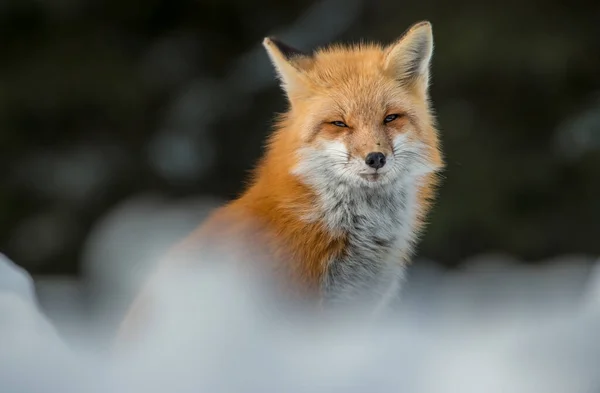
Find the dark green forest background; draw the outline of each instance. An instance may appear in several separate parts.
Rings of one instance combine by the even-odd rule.
[[[173,201],[198,195],[229,199],[242,190],[244,178],[257,160],[275,113],[286,108],[261,42],[264,36],[273,34],[306,51],[331,41],[394,40],[412,23],[426,18],[432,22],[436,47],[433,61],[431,94],[437,111],[448,168],[419,254],[451,267],[478,253],[500,250],[532,264],[563,253],[600,255],[600,2],[432,0],[409,1],[379,0],[274,1],[128,0],[1,0],[0,5],[0,166],[0,251],[35,274],[69,274],[78,273],[82,247],[94,225],[112,209],[133,196],[149,192],[158,193]]]

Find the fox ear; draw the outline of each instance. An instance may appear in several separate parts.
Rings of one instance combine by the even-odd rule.
[[[395,74],[396,78],[404,83],[418,83],[423,85],[427,88],[429,80],[429,73],[430,63],[433,51],[433,41],[432,28],[430,22],[424,21],[413,25],[393,44],[388,47],[386,56],[385,65],[386,69]]]
[[[263,44],[268,54],[270,59],[276,70],[282,86],[288,97],[295,95],[301,92],[305,83],[305,77],[302,71],[310,65],[312,61],[311,55],[307,54],[288,45],[272,37],[268,37],[264,39]]]

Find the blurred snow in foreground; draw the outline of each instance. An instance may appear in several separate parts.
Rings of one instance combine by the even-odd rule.
[[[501,255],[482,256],[465,264],[469,268],[446,273],[427,260],[418,260],[409,271],[402,301],[391,315],[376,321],[349,315],[321,318],[275,303],[260,282],[242,278],[221,264],[212,265],[221,268],[165,278],[158,287],[161,293],[148,330],[140,334],[138,342],[114,350],[109,341],[126,305],[162,249],[192,228],[214,201],[199,203],[192,201],[175,209],[159,198],[143,198],[123,204],[103,221],[92,234],[83,259],[84,280],[46,279],[34,282],[27,273],[5,258],[0,258],[0,393],[50,393],[275,392],[323,392],[498,393],[575,393],[600,392],[600,261],[574,256],[558,258],[538,266],[528,266]]]
[[[600,268],[575,258],[560,259],[546,268],[529,269],[510,263],[507,258],[489,256],[473,263],[472,270],[449,274],[438,271],[423,260],[411,272],[403,301],[394,316],[374,323],[361,322],[347,315],[325,320],[275,307],[229,270],[206,270],[197,276],[190,274],[164,281],[158,319],[140,342],[116,352],[101,351],[101,344],[86,332],[83,324],[61,330],[62,338],[37,308],[30,277],[6,259],[0,260],[0,391],[4,393],[59,392],[326,392],[487,392],[561,392],[570,393],[600,391],[600,339]],[[85,317],[74,318],[64,307],[51,316],[52,320],[84,321]],[[70,345],[73,331],[79,334],[77,346]]]

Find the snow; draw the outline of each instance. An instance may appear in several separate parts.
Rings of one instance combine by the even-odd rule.
[[[85,335],[86,324],[59,330],[49,321],[76,320],[64,306],[47,316],[38,306],[31,276],[4,257],[0,257],[0,393],[57,392],[332,392],[410,392],[421,393],[454,392],[518,392],[571,393],[600,391],[600,339],[600,265],[585,258],[565,257],[551,261],[542,267],[528,268],[504,256],[487,255],[471,262],[471,268],[451,273],[444,272],[431,263],[420,261],[409,277],[404,300],[392,317],[372,322],[349,315],[341,315],[328,319],[300,312],[272,301],[260,287],[251,285],[232,270],[222,269],[168,276],[156,286],[157,306],[150,329],[134,344],[108,349],[91,334]],[[78,330],[88,345],[73,346],[71,334]]]

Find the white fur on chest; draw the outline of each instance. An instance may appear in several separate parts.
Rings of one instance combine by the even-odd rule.
[[[327,301],[334,303],[387,301],[398,292],[404,269],[403,258],[410,254],[413,241],[416,206],[416,187],[414,182],[399,182],[379,188],[369,188],[359,189],[331,184],[320,196],[322,219],[333,233],[343,234],[347,241],[343,254],[339,259],[329,261],[328,272],[322,284]]]
[[[301,178],[317,195],[317,204],[308,211],[299,211],[303,218],[311,222],[322,221],[332,235],[346,238],[343,254],[336,259],[328,261],[328,270],[322,284],[325,303],[354,304],[364,302],[369,304],[385,302],[398,292],[404,269],[404,259],[410,256],[415,238],[415,220],[419,208],[417,194],[419,182],[423,175],[433,170],[423,156],[419,145],[406,142],[406,136],[401,136],[395,142],[395,150],[400,153],[391,158],[382,172],[382,180],[371,184],[356,174],[364,169],[364,161],[349,159],[342,144],[337,142],[328,143],[321,149],[301,149],[299,165],[292,172]]]

